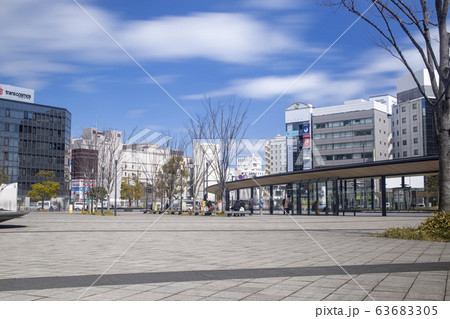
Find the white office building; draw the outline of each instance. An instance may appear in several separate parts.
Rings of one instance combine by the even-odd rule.
[[[369,101],[361,99],[346,101],[342,105],[314,108],[310,105],[298,103],[292,104],[286,111],[287,159],[287,171],[295,171],[327,166],[332,166],[390,159],[389,146],[391,135],[391,116],[388,111],[395,98],[388,96],[383,96],[386,98],[372,97]]]
[[[286,172],[287,166],[287,137],[279,134],[277,136],[267,141],[265,145],[265,174],[275,174],[282,173]]]

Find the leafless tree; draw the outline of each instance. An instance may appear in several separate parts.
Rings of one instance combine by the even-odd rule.
[[[162,132],[162,136],[167,139],[164,143],[160,143],[162,149],[167,150],[163,153],[164,155],[163,164],[171,163],[171,169],[167,171],[179,172],[183,176],[188,169],[186,161],[179,159],[184,157],[187,149],[188,142],[187,134],[177,133],[173,131],[167,130]],[[162,164],[157,173],[159,181],[158,185],[161,186],[165,185],[167,198],[169,201],[170,208],[173,208],[173,200],[178,194],[178,189],[176,186],[179,182],[170,177],[170,182],[167,178],[170,176],[165,176]]]
[[[197,143],[201,145],[200,147],[204,152],[203,158],[208,162],[209,168],[207,173],[205,168],[204,174],[210,175],[209,170],[212,172],[219,186],[218,196],[225,204],[226,184],[229,170],[233,162],[237,157],[240,149],[238,144],[242,139],[247,129],[245,122],[248,107],[243,101],[238,104],[233,100],[223,101],[218,101],[215,105],[210,99],[206,99],[203,103],[203,113],[195,115],[195,121],[191,120],[188,130],[193,145]],[[193,178],[200,184],[200,179],[195,177]]]
[[[378,44],[403,63],[406,68],[412,76],[420,92],[432,108],[434,126],[438,143],[439,163],[439,210],[450,211],[450,101],[449,86],[450,82],[449,55],[449,34],[447,30],[447,19],[449,4],[449,0],[426,1],[382,0],[361,1],[349,0],[330,0],[325,4],[341,7],[358,16],[372,27],[380,37]],[[421,85],[414,72],[411,61],[404,53],[402,42],[406,38],[410,45],[418,52],[430,76],[433,96],[428,95]],[[369,4],[370,10],[365,12]]]

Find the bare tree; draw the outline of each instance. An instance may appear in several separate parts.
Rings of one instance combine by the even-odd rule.
[[[97,142],[99,162],[99,186],[103,185],[106,191],[107,201],[107,209],[110,210],[110,200],[116,184],[116,176],[119,176],[120,166],[121,168],[122,150],[123,146],[122,141],[122,133],[118,131],[110,130],[108,131],[104,131],[104,137]],[[116,185],[120,185],[119,180]],[[119,191],[117,191],[117,196],[119,196]],[[117,168],[116,165],[116,160],[117,162]]]
[[[187,149],[188,141],[186,134],[178,134],[172,131],[163,131],[163,135],[166,140],[165,142],[160,144],[166,151],[163,165],[158,169],[157,178],[159,182],[158,186],[163,189],[159,190],[163,195],[166,194],[168,199],[170,208],[172,208],[174,198],[176,198],[183,188],[185,184],[183,179],[187,178],[187,171],[186,162],[183,157],[184,157]]]
[[[243,102],[236,104],[234,100],[230,100],[226,102],[220,101],[214,106],[210,99],[206,99],[203,104],[204,112],[196,115],[195,121],[191,120],[189,128],[189,134],[193,144],[198,143],[204,154],[204,159],[207,161],[209,168],[207,173],[205,168],[205,174],[209,175],[209,170],[212,171],[219,186],[218,196],[225,204],[226,184],[229,170],[239,151],[238,143],[243,137],[247,128],[244,123],[246,118],[248,106],[245,106]]]
[[[450,101],[449,86],[450,82],[449,55],[449,34],[447,30],[447,17],[449,5],[449,0],[421,1],[387,0],[358,1],[352,0],[330,0],[325,4],[341,7],[358,16],[372,27],[379,34],[381,39],[378,44],[403,63],[413,78],[420,92],[432,108],[434,126],[438,143],[439,163],[439,210],[450,211]],[[406,38],[419,54],[430,76],[432,90],[434,96],[430,96],[421,86],[412,68],[410,60],[405,55],[401,43]],[[371,5],[370,12],[365,12],[368,1]]]

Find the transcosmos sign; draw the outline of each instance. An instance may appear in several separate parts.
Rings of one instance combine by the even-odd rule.
[[[34,90],[23,88],[11,86],[10,85],[0,84],[0,98],[24,102],[34,103]]]

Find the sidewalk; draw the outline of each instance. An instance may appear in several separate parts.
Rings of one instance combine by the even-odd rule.
[[[373,233],[392,226],[413,226],[423,221],[425,217],[305,216],[262,216],[256,215],[239,218],[121,213],[117,216],[97,216],[54,212],[50,213],[31,213],[24,217],[0,224],[0,244],[2,248],[0,263],[0,300],[268,300],[450,300],[450,244],[389,239],[369,237]]]

